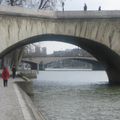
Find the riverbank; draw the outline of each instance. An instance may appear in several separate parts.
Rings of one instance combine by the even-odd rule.
[[[0,79],[0,107],[1,105],[0,110],[0,120],[44,120],[44,119],[40,113],[39,114],[37,110],[34,106],[31,100],[27,94],[22,90],[18,84],[18,83],[23,82],[25,82],[20,78],[13,79],[11,77],[8,82],[8,87],[3,87],[3,82],[1,78]]]

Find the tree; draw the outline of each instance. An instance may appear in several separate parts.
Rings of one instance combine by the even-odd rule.
[[[14,6],[14,0],[10,0],[10,5],[13,6]]]
[[[54,10],[57,2],[57,0],[38,0],[37,2],[35,0],[34,5],[38,7],[38,9],[50,9],[50,10]],[[37,4],[36,4],[37,3]],[[37,5],[38,5],[38,6]]]
[[[0,4],[2,4],[2,3],[7,5],[14,6],[18,6],[32,8],[39,9],[56,10],[58,5],[62,5],[62,3],[66,0],[0,0]]]
[[[3,4],[13,6],[23,6],[23,3],[27,0],[1,0],[0,4]]]

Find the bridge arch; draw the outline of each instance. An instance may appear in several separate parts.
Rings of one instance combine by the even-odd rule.
[[[6,54],[14,49],[15,49],[22,46],[32,43],[43,41],[58,41],[72,44],[80,47],[85,50],[91,54],[99,61],[105,66],[106,70],[109,80],[110,83],[120,83],[120,66],[119,68],[120,64],[120,56],[112,50],[103,44],[100,43],[89,39],[77,37],[64,35],[57,34],[59,35],[53,34],[42,34],[44,35],[39,35],[28,38],[21,41],[9,47],[3,51],[0,55],[0,57],[4,56]]]

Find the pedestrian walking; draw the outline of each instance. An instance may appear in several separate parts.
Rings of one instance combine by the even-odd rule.
[[[10,74],[7,67],[4,67],[2,73],[3,85],[5,87],[7,87],[9,76],[10,78]]]
[[[101,6],[99,6],[98,11],[101,11]]]
[[[87,11],[87,6],[85,2],[84,7],[84,11]]]
[[[13,80],[16,76],[16,67],[17,66],[13,65],[12,70],[12,74]]]
[[[64,13],[64,7],[65,3],[63,1],[62,3],[62,10]]]

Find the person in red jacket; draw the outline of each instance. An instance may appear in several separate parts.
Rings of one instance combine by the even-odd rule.
[[[2,73],[3,83],[4,87],[7,87],[8,80],[10,76],[10,74],[7,67],[4,67]]]

